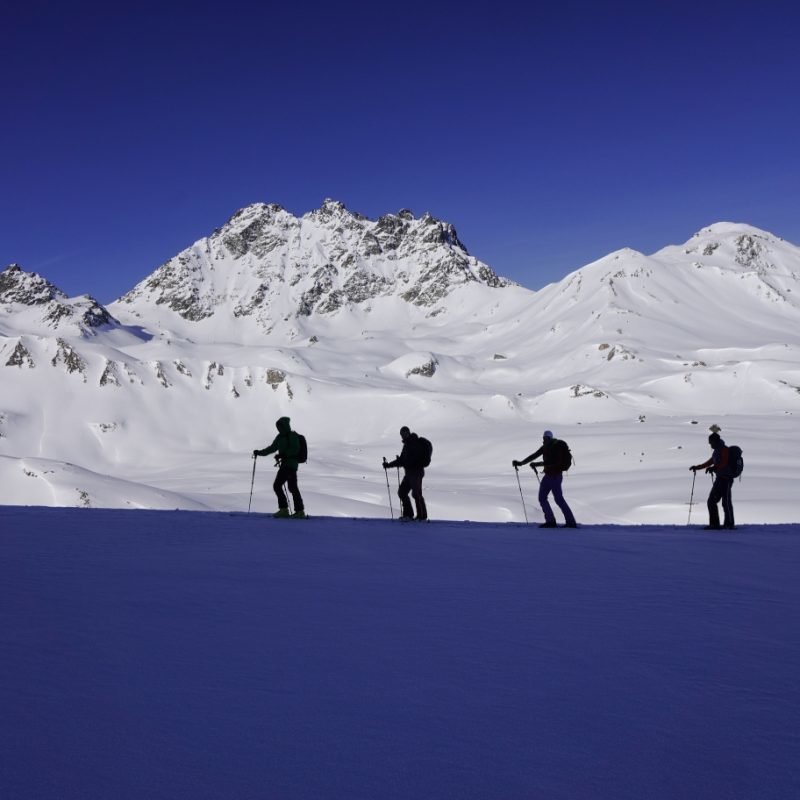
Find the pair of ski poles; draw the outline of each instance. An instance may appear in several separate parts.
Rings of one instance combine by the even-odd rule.
[[[522,503],[523,511],[526,523],[529,524],[523,493],[519,476],[519,469],[516,465],[514,468],[516,473],[517,481]],[[536,474],[537,482],[541,483],[539,476],[538,471],[535,466],[531,466],[535,474]]]
[[[391,519],[394,520],[392,499],[390,486],[388,476],[388,471],[386,467],[384,467],[385,474],[387,486],[387,493],[389,501],[390,509]],[[399,469],[399,465],[397,468],[397,472],[398,490],[400,484]],[[385,460],[384,458],[384,463],[386,463]]]

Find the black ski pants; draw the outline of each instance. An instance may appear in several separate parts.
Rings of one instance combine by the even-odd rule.
[[[709,525],[713,527],[719,527],[720,523],[718,508],[718,504],[721,500],[724,514],[723,521],[723,526],[727,528],[731,528],[735,527],[734,512],[732,501],[732,491],[733,477],[715,476],[714,482],[708,498],[707,504],[709,512]]]
[[[292,496],[295,512],[304,510],[304,503],[297,484],[297,469],[282,464],[279,468],[273,486],[273,488],[277,497],[279,509],[288,509],[288,499],[283,487],[286,483]]]
[[[412,469],[406,468],[398,490],[398,495],[401,502],[402,516],[408,518],[414,517],[414,515],[411,504],[409,500],[409,493],[413,497],[416,508],[416,518],[420,520],[427,520],[427,511],[425,501],[422,494],[422,482],[424,475],[424,468]]]

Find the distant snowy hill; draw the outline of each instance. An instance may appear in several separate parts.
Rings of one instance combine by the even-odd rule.
[[[161,267],[106,309],[87,296],[70,299],[44,279],[15,265],[0,273],[0,503],[130,505],[131,483],[142,487],[135,503],[225,509],[247,505],[252,449],[273,439],[275,418],[286,414],[309,439],[312,455],[301,477],[314,509],[345,514],[383,513],[388,501],[380,458],[399,450],[397,430],[405,423],[434,440],[434,459],[427,481],[434,516],[498,520],[519,518],[519,494],[509,462],[533,452],[546,426],[571,441],[577,459],[567,488],[582,521],[674,522],[685,514],[684,471],[705,457],[707,425],[717,423],[745,449],[748,479],[765,481],[750,509],[758,521],[791,522],[796,516],[781,494],[788,471],[797,470],[795,415],[800,409],[800,248],[752,226],[722,222],[649,256],[623,248],[534,293],[504,279],[469,254],[449,223],[403,211],[372,221],[330,201],[299,219],[276,205],[253,205]],[[274,503],[261,460],[255,505],[269,510]],[[80,477],[64,465],[80,466]]]

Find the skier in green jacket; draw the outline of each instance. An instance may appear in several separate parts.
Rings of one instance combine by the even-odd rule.
[[[300,440],[298,434],[291,430],[289,417],[280,417],[275,424],[279,432],[273,441],[271,445],[261,450],[253,450],[253,456],[267,456],[273,453],[277,453],[276,458],[279,468],[273,484],[273,488],[278,500],[278,510],[273,516],[277,518],[291,517],[296,518],[305,518],[303,499],[298,488],[297,480],[298,460],[300,452]],[[290,515],[287,497],[283,485],[287,484],[294,503],[294,513]]]

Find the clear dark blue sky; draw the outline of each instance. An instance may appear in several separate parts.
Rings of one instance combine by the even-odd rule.
[[[42,273],[69,294],[90,293],[107,303],[127,290],[167,259],[225,222],[236,210],[254,201],[275,202],[300,215],[331,197],[372,218],[407,207],[453,222],[468,249],[499,272],[535,289],[623,245],[651,252],[718,220],[749,222],[800,244],[800,12],[789,2],[558,2],[521,4],[500,2],[229,2],[45,3],[10,3],[3,12],[3,66],[0,72],[0,267],[12,262]]]

